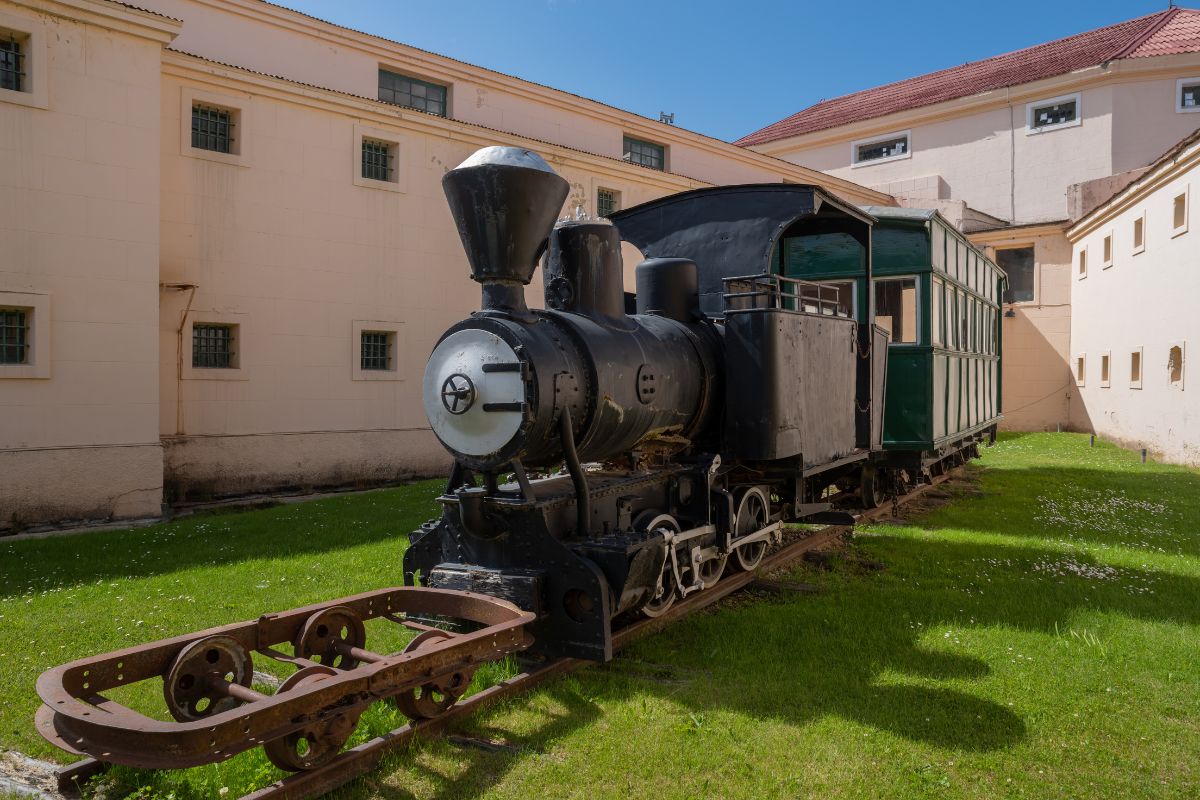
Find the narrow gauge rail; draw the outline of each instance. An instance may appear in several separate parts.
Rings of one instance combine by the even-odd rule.
[[[437,736],[475,713],[501,700],[528,692],[549,680],[592,663],[586,659],[563,657],[533,670],[519,674],[457,703],[438,716],[410,723],[348,750],[319,768],[294,774],[244,796],[239,800],[307,800],[320,797],[375,769],[386,754],[404,747],[419,739]],[[787,544],[765,556],[756,570],[727,575],[712,588],[696,593],[677,603],[661,617],[639,619],[613,632],[614,649],[618,650],[726,597],[758,580],[759,576],[794,564],[808,553],[831,544],[851,530],[848,526],[831,525]],[[936,486],[961,473],[963,467],[956,467],[896,498],[888,505],[855,513],[856,522],[881,519]],[[104,772],[109,766],[103,762],[88,758],[63,768],[57,773],[59,789],[65,793],[77,790],[77,782]]]

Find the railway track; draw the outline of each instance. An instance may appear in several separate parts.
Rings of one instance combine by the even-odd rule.
[[[293,774],[244,796],[240,800],[305,800],[320,797],[375,769],[387,753],[403,748],[418,739],[426,739],[442,734],[475,713],[501,700],[523,694],[550,680],[594,662],[580,659],[562,658],[522,673],[462,700],[437,717],[411,723],[349,749],[319,768]],[[755,571],[733,573],[723,578],[716,586],[678,601],[662,616],[631,623],[613,632],[613,646],[616,651],[695,612],[712,605],[755,582],[761,576],[794,564],[808,553],[828,546],[852,530],[845,526],[829,526],[787,543],[767,555]],[[57,775],[60,792],[67,793],[77,792],[79,783],[106,770],[109,765],[94,759],[85,759],[60,769]],[[961,467],[946,473],[883,506],[856,514],[856,521],[861,522],[883,518],[938,485],[961,473]]]

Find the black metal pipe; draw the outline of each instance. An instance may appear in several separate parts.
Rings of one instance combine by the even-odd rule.
[[[569,408],[564,406],[560,418],[560,433],[565,463],[576,493],[577,519],[576,527],[579,536],[584,537],[588,534],[590,519],[590,499],[586,477],[576,451],[573,429]]]

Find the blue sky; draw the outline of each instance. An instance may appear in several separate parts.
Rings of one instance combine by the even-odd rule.
[[[698,0],[694,2],[541,0],[275,0],[315,16],[657,118],[659,111],[674,112],[677,125],[723,139],[734,139],[822,99],[1016,49],[1165,9],[1167,0],[1011,0],[998,4],[956,0],[823,2],[751,0]]]

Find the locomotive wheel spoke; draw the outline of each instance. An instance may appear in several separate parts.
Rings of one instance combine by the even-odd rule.
[[[719,581],[725,570],[729,556],[721,556],[723,557],[712,558],[702,562],[699,568],[700,577],[707,589]]]
[[[337,755],[355,730],[361,712],[345,712],[328,719],[316,721],[305,727],[264,744],[263,748],[268,760],[279,769],[294,772],[316,769]],[[291,676],[279,687],[278,694],[316,683],[338,674],[336,669],[321,664],[299,670]]]
[[[316,612],[306,623],[294,642],[296,656],[344,671],[358,666],[359,660],[347,654],[349,647],[364,649],[366,640],[364,623],[356,612],[345,606],[336,606]]]
[[[761,489],[756,487],[748,489],[743,493],[737,509],[735,527],[736,536],[744,536],[754,533],[767,525],[769,520],[769,505]],[[752,542],[735,547],[733,554],[734,562],[738,569],[745,571],[752,571],[760,564],[767,550],[768,542],[764,539]]]
[[[414,688],[402,692],[389,698],[404,715],[413,720],[431,719],[445,713],[458,701],[468,688],[474,675],[475,669],[464,669]],[[453,637],[451,633],[437,629],[430,629],[422,633],[409,642],[404,652],[417,652],[424,648]]]
[[[662,616],[674,603],[678,593],[675,569],[670,550],[668,550],[659,584],[656,588],[656,593],[639,609],[643,615],[650,618]],[[680,524],[670,515],[648,510],[641,513],[634,523],[635,529],[661,533],[665,537],[681,532]]]
[[[243,700],[231,695],[228,686],[232,684],[247,688],[251,685],[253,669],[251,656],[239,642],[229,636],[213,635],[193,642],[180,651],[164,679],[164,696],[169,712],[179,722],[195,721],[240,706]]]

